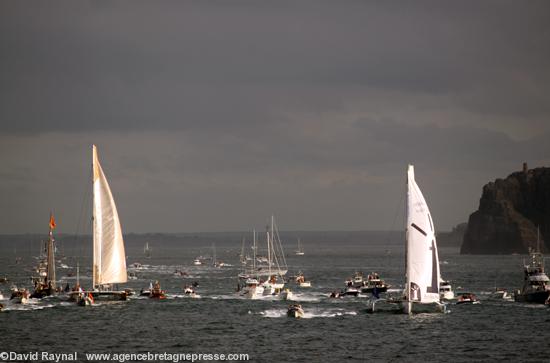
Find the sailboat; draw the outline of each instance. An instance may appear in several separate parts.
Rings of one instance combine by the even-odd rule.
[[[264,294],[273,295],[278,295],[282,290],[285,284],[284,277],[288,271],[281,242],[278,231],[275,224],[274,216],[272,214],[271,219],[271,223],[266,232],[267,248],[267,270],[262,274],[268,278],[262,285],[264,288]]]
[[[299,237],[298,240],[298,247],[296,251],[295,250],[295,255],[299,256],[303,256],[305,254],[303,250],[303,247],[301,245],[301,241]]]
[[[42,298],[46,296],[54,295],[56,292],[56,282],[55,259],[55,250],[53,232],[56,226],[55,217],[54,219],[53,213],[50,213],[49,230],[49,237],[46,246],[46,250],[45,261],[41,261],[38,268],[39,277],[33,279],[35,286],[35,291],[31,294],[31,298]]]
[[[254,252],[252,261],[252,265],[248,269],[245,263],[243,273],[239,274],[239,281],[237,291],[240,296],[250,299],[255,299],[259,298],[263,296],[264,288],[260,283],[259,271],[256,266],[257,261],[256,258],[256,232],[257,231],[253,230],[253,244],[252,248]]]
[[[146,258],[151,258],[151,253],[152,249],[150,247],[148,242],[146,242],[144,248],[144,254]]]
[[[401,306],[404,313],[409,314],[416,312],[445,312],[445,305],[440,302],[439,288],[441,282],[438,253],[433,221],[429,209],[422,193],[415,180],[414,165],[408,165],[407,195],[406,257],[406,283],[403,300]]]
[[[83,293],[93,296],[93,299],[126,300],[127,296],[127,291],[116,291],[112,288],[117,284],[127,282],[126,257],[124,244],[120,222],[115,203],[107,180],[99,161],[97,149],[93,144],[93,179],[93,245],[92,290]],[[78,294],[78,290],[72,294]]]

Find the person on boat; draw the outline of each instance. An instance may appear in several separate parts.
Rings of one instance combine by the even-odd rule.
[[[64,290],[65,292],[69,292],[70,291],[70,287],[69,283],[67,283]]]
[[[372,296],[377,299],[379,299],[380,298],[377,286],[375,285],[372,291]]]

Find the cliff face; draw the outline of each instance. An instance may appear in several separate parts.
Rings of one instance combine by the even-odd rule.
[[[524,171],[513,173],[505,179],[498,179],[484,186],[478,210],[470,215],[468,225],[461,249],[461,254],[496,254],[527,253],[529,247],[536,248],[537,238],[537,225],[540,229],[540,247],[543,252],[549,249],[550,245],[545,243],[545,236],[550,236],[550,168],[539,168],[528,170],[524,167]]]

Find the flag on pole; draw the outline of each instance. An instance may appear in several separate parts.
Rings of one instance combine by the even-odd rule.
[[[55,220],[53,214],[54,213],[50,213],[50,219],[49,226],[51,230],[55,229],[56,225]]]

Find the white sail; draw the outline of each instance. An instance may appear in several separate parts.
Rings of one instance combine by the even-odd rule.
[[[426,202],[418,185],[416,184],[414,174],[414,167],[409,164],[408,171],[407,225],[406,229],[407,247],[406,271],[407,277],[407,283],[405,291],[406,301],[411,302],[430,303],[439,302],[440,298],[439,296],[440,276],[437,247],[433,222]]]
[[[94,144],[93,149],[93,266],[93,286],[118,283],[123,283],[127,281],[127,276],[124,245],[120,223],[115,203],[107,180],[99,162],[96,148]]]

